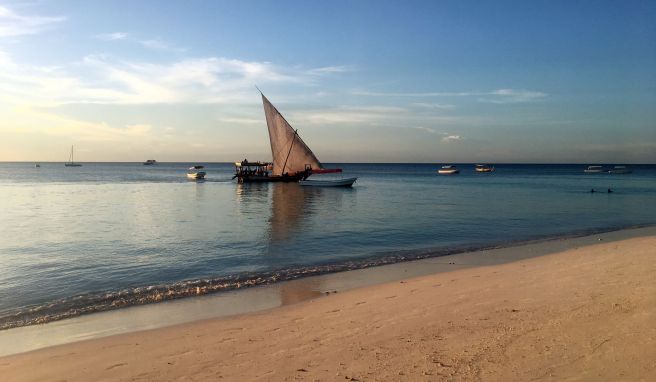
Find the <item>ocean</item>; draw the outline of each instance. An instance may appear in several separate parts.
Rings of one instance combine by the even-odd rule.
[[[305,276],[448,254],[473,249],[500,246],[523,241],[603,231],[656,223],[656,165],[632,165],[633,174],[583,173],[584,165],[497,164],[494,173],[474,173],[474,164],[457,164],[462,173],[454,176],[436,175],[437,164],[339,164],[345,177],[358,176],[354,189],[300,187],[296,184],[236,184],[231,163],[206,163],[207,181],[188,181],[184,175],[190,163],[160,163],[151,167],[136,163],[86,163],[81,167],[64,167],[63,163],[42,163],[39,169],[32,163],[0,163],[0,329],[34,324],[101,311],[276,282]]]

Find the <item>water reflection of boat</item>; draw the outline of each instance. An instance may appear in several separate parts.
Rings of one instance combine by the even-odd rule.
[[[628,174],[632,173],[632,170],[631,170],[625,166],[615,166],[607,172],[610,174]]]
[[[297,130],[292,127],[275,107],[265,96],[261,93],[267,124],[272,154],[272,162],[250,162],[246,160],[235,163],[235,174],[233,178],[237,178],[239,183],[260,182],[295,182],[305,179],[312,174],[332,173],[341,172],[341,169],[325,169],[315,155],[300,137]]]
[[[206,175],[206,173],[204,170],[203,172],[204,166],[200,165],[196,165],[189,168],[187,173],[187,177],[191,179],[199,180],[204,179]]]
[[[455,166],[451,165],[444,165],[446,166],[442,166],[438,171],[439,174],[446,175],[452,175],[457,174],[460,172],[459,171]]]

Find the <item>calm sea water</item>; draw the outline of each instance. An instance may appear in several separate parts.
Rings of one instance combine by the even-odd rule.
[[[634,165],[628,175],[584,174],[582,165],[497,165],[494,173],[476,174],[472,165],[459,165],[463,173],[455,176],[436,176],[437,164],[342,164],[346,176],[359,176],[354,189],[306,188],[293,184],[238,185],[231,179],[233,169],[230,164],[207,164],[207,182],[192,182],[185,179],[186,163],[164,163],[153,166],[125,163],[85,163],[83,167],[67,168],[61,163],[42,163],[39,169],[31,163],[0,163],[0,328],[30,324],[92,312],[297,277],[305,275],[448,253],[466,248],[482,247],[538,238],[656,223],[656,165]],[[591,187],[602,192],[590,193]]]

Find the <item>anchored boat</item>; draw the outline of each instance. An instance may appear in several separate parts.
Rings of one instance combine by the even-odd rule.
[[[492,172],[494,171],[494,167],[486,164],[478,164],[475,166],[475,170],[476,172],[485,173]]]
[[[319,160],[299,135],[297,130],[292,127],[270,101],[261,93],[269,135],[273,162],[250,162],[246,159],[240,162],[235,162],[235,174],[232,179],[237,178],[239,183],[263,182],[296,182],[307,179],[311,174],[340,173],[342,169],[325,169]]]
[[[196,165],[189,168],[187,173],[187,177],[190,179],[199,180],[204,179],[206,175],[206,171],[203,171],[204,167],[204,166],[200,165]]]
[[[457,174],[460,172],[455,166],[451,165],[444,165],[446,166],[442,166],[438,171],[439,174],[446,175],[452,175]]]
[[[628,174],[632,173],[632,170],[631,170],[625,166],[615,166],[607,172],[610,174]]]
[[[584,171],[584,173],[600,173],[605,171],[603,167],[604,166],[596,165],[589,165]]]
[[[82,164],[74,162],[74,148],[75,147],[71,146],[71,150],[70,154],[69,161],[65,163],[65,166],[68,167],[78,167],[82,166]]]

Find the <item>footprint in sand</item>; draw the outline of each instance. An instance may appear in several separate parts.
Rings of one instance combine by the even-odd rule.
[[[115,364],[110,366],[106,368],[106,370],[110,370],[115,368],[127,365],[127,363],[117,363],[119,364]]]

